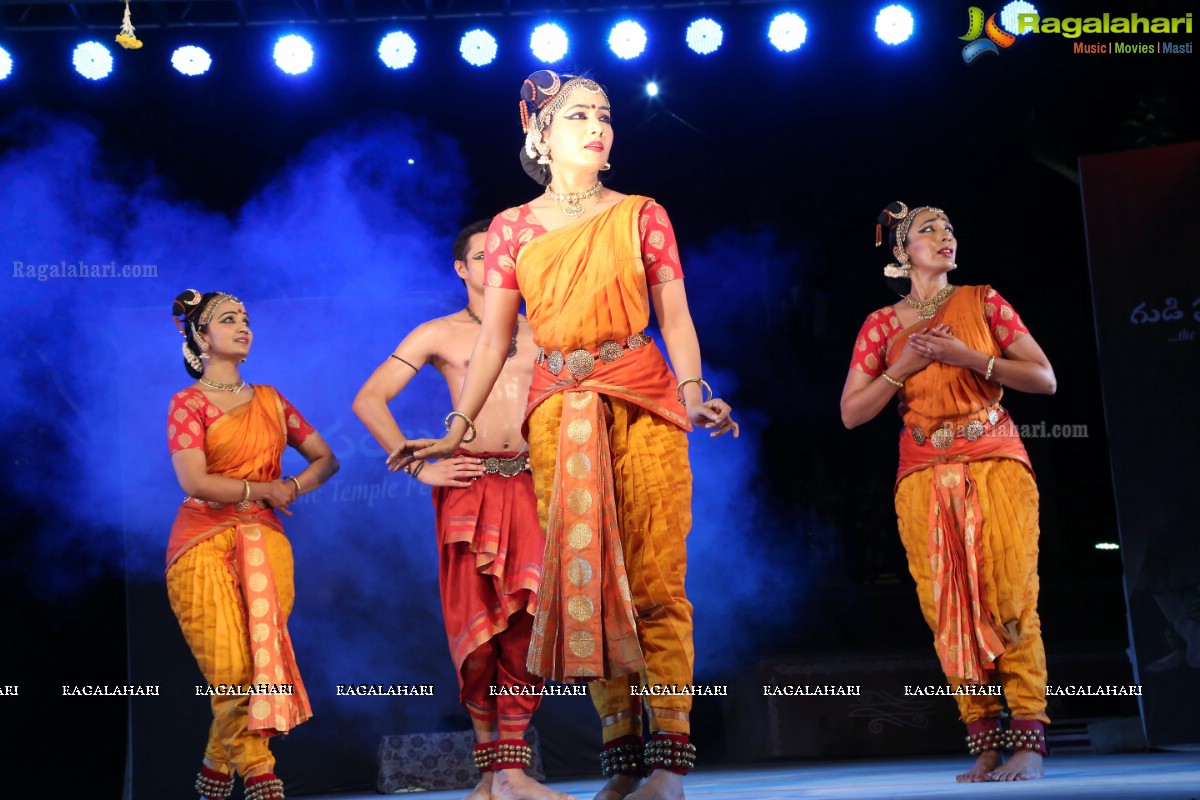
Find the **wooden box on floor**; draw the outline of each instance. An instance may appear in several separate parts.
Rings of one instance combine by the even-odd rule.
[[[378,791],[385,794],[420,791],[435,791],[471,789],[479,782],[480,774],[473,762],[474,732],[468,731],[390,735],[382,738],[379,748],[379,770],[377,784]],[[531,727],[526,732],[525,739],[533,751],[532,763],[526,773],[538,781],[545,781],[537,732]]]

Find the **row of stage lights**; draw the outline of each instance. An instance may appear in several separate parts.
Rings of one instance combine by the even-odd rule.
[[[798,51],[807,39],[808,30],[804,19],[793,11],[775,15],[767,28],[767,38],[779,52],[788,53]],[[310,69],[314,61],[314,49],[302,36],[291,34],[277,40],[273,54],[277,66],[285,73],[299,75]],[[899,45],[911,38],[915,25],[912,13],[902,5],[890,5],[877,12],[875,33],[884,44]],[[568,34],[558,25],[547,23],[534,28],[530,41],[530,48],[535,57],[550,66],[560,61],[569,53]],[[73,55],[74,68],[85,78],[97,80],[107,77],[113,69],[114,59],[108,47],[100,42],[88,41],[77,45]],[[624,60],[635,59],[645,52],[648,40],[645,28],[634,20],[626,20],[613,25],[607,41],[614,55]],[[379,59],[390,69],[403,69],[413,65],[417,54],[416,40],[406,31],[394,31],[383,37],[378,48]],[[458,50],[466,62],[477,67],[489,65],[497,58],[499,46],[495,36],[482,29],[477,28],[463,33]],[[685,32],[686,45],[698,55],[706,56],[716,52],[725,41],[721,24],[710,18],[702,17],[690,23]],[[212,65],[212,57],[201,47],[189,45],[174,50],[171,59],[173,67],[187,77],[205,74]],[[1037,14],[1036,8],[1028,2],[1019,1],[1006,4],[1000,14],[1001,27],[1016,35],[1018,14]],[[13,70],[13,58],[0,47],[0,80],[7,78]]]

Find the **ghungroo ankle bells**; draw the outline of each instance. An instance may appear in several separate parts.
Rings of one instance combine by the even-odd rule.
[[[683,775],[695,767],[695,757],[696,749],[686,734],[656,733],[645,746],[644,759],[645,768],[648,772],[660,768]]]
[[[266,773],[245,779],[245,800],[284,800],[284,786],[282,781],[272,773]]]
[[[497,771],[507,769],[528,769],[532,762],[532,748],[522,739],[508,739],[484,743],[478,743],[474,746],[473,755],[474,766],[482,772]]]
[[[1024,720],[1012,719],[1007,734],[1006,746],[1015,753],[1021,750],[1030,750],[1045,756],[1049,755],[1044,724],[1038,720]]]
[[[195,789],[203,800],[227,800],[232,795],[233,777],[211,769],[204,765],[196,778]]]
[[[492,770],[492,766],[495,756],[495,749],[493,742],[475,743],[472,756],[474,765],[480,772],[487,772]]]
[[[492,770],[513,769],[527,769],[532,762],[532,748],[522,739],[508,739],[495,741],[495,753],[492,766]]]
[[[992,718],[968,723],[966,741],[970,755],[977,756],[988,750],[998,751],[1006,748],[1007,744],[1007,733],[1004,729],[1001,720]]]
[[[640,736],[627,735],[606,743],[600,754],[600,762],[602,775],[607,778],[614,777],[618,775],[630,775],[640,777],[646,774],[644,759],[644,747]]]

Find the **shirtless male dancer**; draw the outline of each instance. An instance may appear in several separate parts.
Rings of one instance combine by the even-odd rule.
[[[522,425],[536,355],[531,328],[522,316],[514,329],[508,361],[475,424],[475,432],[451,459],[409,462],[398,457],[407,440],[387,407],[423,366],[430,363],[443,375],[453,400],[458,399],[483,312],[484,248],[489,219],[464,227],[453,244],[454,269],[466,286],[469,304],[461,311],[423,323],[410,332],[360,389],[352,408],[387,453],[389,470],[407,472],[412,478],[432,487],[437,526],[440,594],[450,650],[460,684],[460,699],[471,717],[476,739],[474,758],[483,778],[466,800],[572,800],[525,775],[532,753],[522,737],[539,702],[544,680],[528,672],[526,665],[544,547]]]

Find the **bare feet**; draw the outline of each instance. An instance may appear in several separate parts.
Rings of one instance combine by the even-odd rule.
[[[1030,750],[1019,750],[1011,756],[1006,763],[990,772],[987,777],[990,781],[1013,781],[1038,779],[1044,777],[1043,758],[1040,753]]]
[[[655,769],[636,791],[627,796],[627,800],[683,800],[684,796],[683,781],[683,776],[677,773],[662,769]]]
[[[465,800],[492,800],[491,788],[493,780],[493,773],[489,772],[484,772],[479,783],[471,793],[466,796]]]
[[[610,779],[595,796],[593,800],[623,800],[638,787],[640,780],[634,776],[623,774],[618,774]]]
[[[490,800],[576,800],[572,796],[561,794],[539,783],[531,778],[521,769],[503,769],[493,773],[493,778],[491,787]]]
[[[978,756],[973,766],[969,771],[956,776],[956,782],[982,782],[988,780],[991,772],[1002,765],[1002,756],[997,750],[986,750]]]

